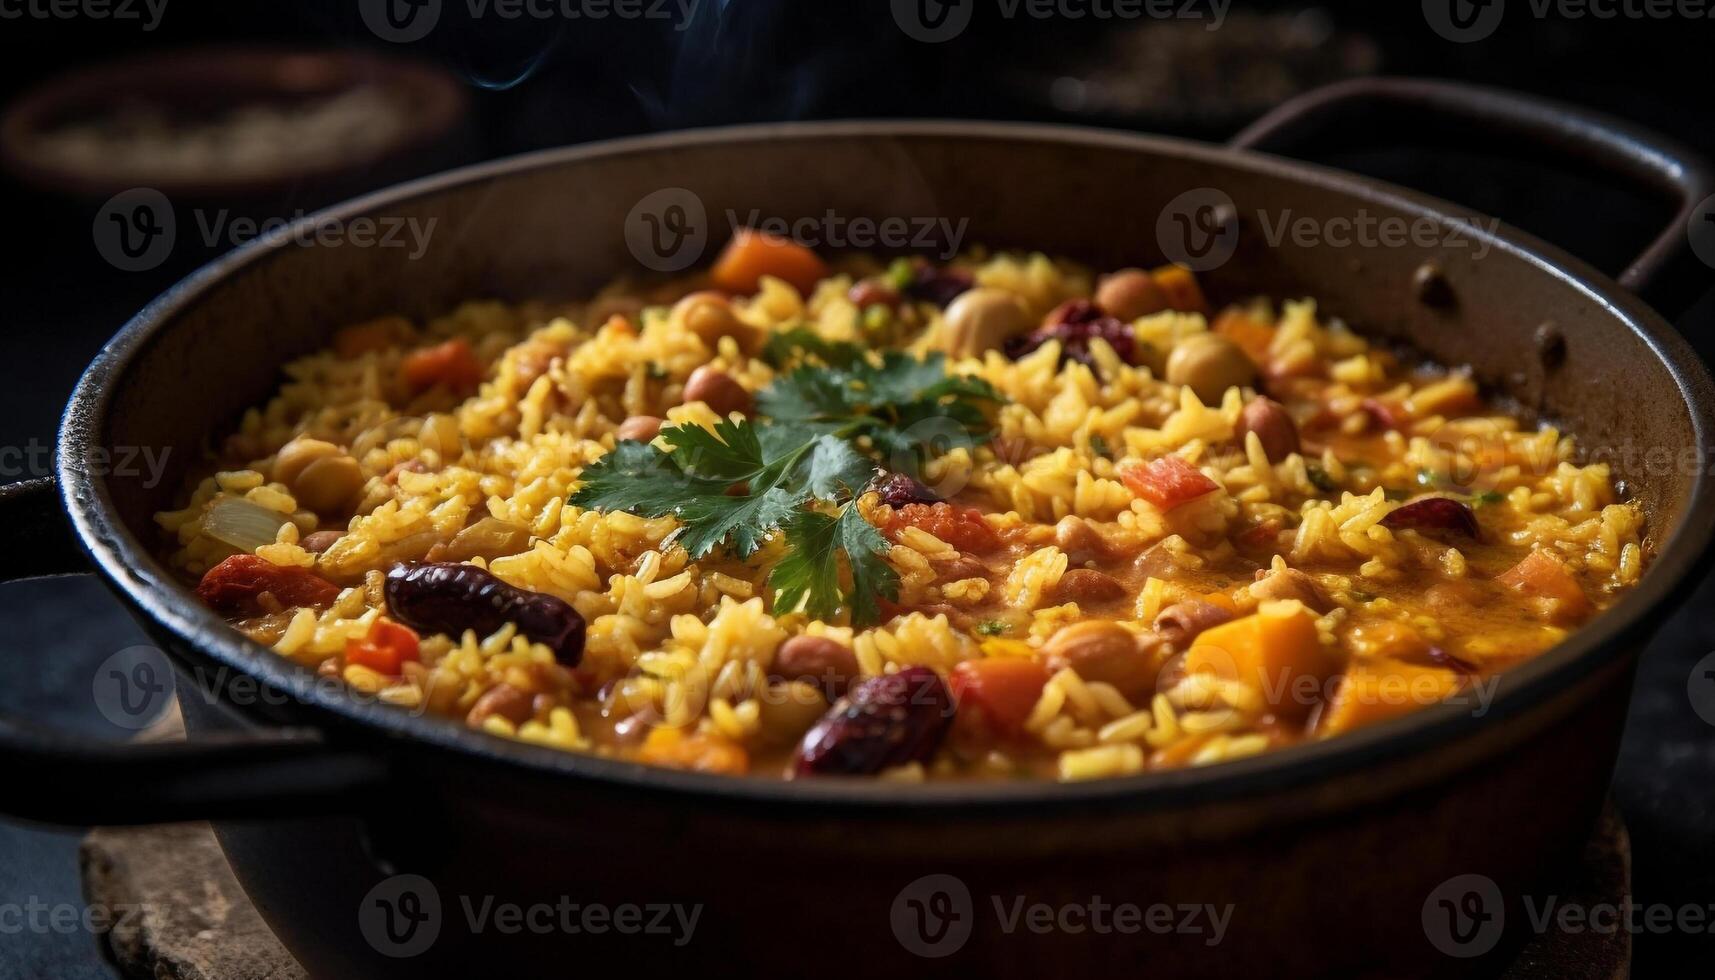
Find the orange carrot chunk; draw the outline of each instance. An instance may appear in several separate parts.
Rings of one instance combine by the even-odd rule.
[[[808,295],[819,281],[829,275],[827,265],[808,248],[788,239],[749,229],[739,229],[711,268],[710,277],[715,287],[733,294],[753,294],[759,289],[761,277],[765,275],[776,277],[790,284],[802,294]]]
[[[950,686],[959,709],[976,709],[994,730],[1003,735],[1018,735],[1036,703],[1048,679],[1046,667],[1029,657],[989,657],[963,661],[955,666],[950,675]]]
[[[1135,494],[1165,512],[1218,489],[1218,484],[1177,455],[1168,455],[1121,471],[1122,478]]]
[[[1408,714],[1414,711],[1440,702],[1460,688],[1461,680],[1455,672],[1440,668],[1422,666],[1384,658],[1372,660],[1354,660],[1349,666],[1324,710],[1319,723],[1320,735],[1333,735]]]
[[[455,393],[468,393],[474,390],[482,380],[484,368],[466,339],[459,337],[435,346],[419,349],[406,356],[401,365],[401,378],[405,386],[414,393],[441,386]]]
[[[1497,581],[1518,593],[1538,600],[1542,611],[1549,620],[1559,623],[1577,622],[1588,616],[1591,610],[1590,602],[1582,589],[1560,561],[1543,550],[1534,550],[1516,565],[1498,577]]]
[[[1186,656],[1185,669],[1191,673],[1209,673],[1248,685],[1281,717],[1302,718],[1320,699],[1323,682],[1338,670],[1338,659],[1321,641],[1314,616],[1297,600],[1264,602],[1256,614],[1207,629],[1196,638]]]
[[[405,662],[419,660],[419,640],[417,634],[407,626],[379,617],[371,626],[363,639],[352,638],[346,641],[345,658],[347,663],[363,666],[384,675],[395,676],[401,674]]]

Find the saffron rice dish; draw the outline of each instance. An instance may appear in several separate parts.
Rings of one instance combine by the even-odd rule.
[[[391,316],[343,327],[327,349],[286,365],[284,384],[211,454],[176,510],[158,515],[166,558],[208,604],[263,647],[373,699],[506,738],[658,766],[768,778],[1091,779],[1210,764],[1342,734],[1448,700],[1482,701],[1497,674],[1549,649],[1637,582],[1649,557],[1641,510],[1616,492],[1606,464],[1584,464],[1570,435],[1498,410],[1466,372],[1419,363],[1319,314],[1312,298],[1209,308],[1192,274],[1174,267],[1096,272],[1045,255],[969,253],[946,263],[819,255],[790,241],[741,231],[708,271],[662,284],[616,283],[587,301],[559,305],[470,302],[424,323]]]

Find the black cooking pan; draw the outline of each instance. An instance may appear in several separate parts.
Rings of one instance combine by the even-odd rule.
[[[264,240],[217,261],[150,304],[100,354],[74,392],[59,438],[56,477],[0,493],[7,577],[96,569],[173,658],[192,741],[172,746],[101,746],[2,722],[7,813],[53,823],[115,823],[214,817],[238,875],[282,939],[319,974],[417,975],[535,967],[853,975],[983,971],[990,975],[1298,975],[1464,973],[1502,960],[1517,940],[1524,895],[1540,895],[1588,833],[1608,782],[1637,650],[1699,568],[1715,516],[1703,463],[1715,441],[1715,394],[1693,352],[1637,294],[1673,304],[1708,278],[1687,254],[1687,221],[1711,188],[1707,172],[1680,150],[1614,121],[1482,89],[1400,80],[1342,85],[1288,105],[1223,148],[1158,138],[1036,126],[921,122],[798,124],[674,134],[533,154],[402,186],[307,219],[313,223],[367,216],[438,221],[426,253]],[[1232,236],[1233,256],[1201,276],[1214,298],[1316,296],[1322,311],[1447,363],[1470,364],[1495,393],[1576,433],[1645,507],[1655,557],[1640,586],[1563,645],[1503,677],[1486,709],[1446,704],[1359,733],[1224,765],[1084,784],[779,782],[660,770],[519,744],[370,702],[250,643],[201,606],[158,560],[153,513],[168,507],[190,462],[278,383],[280,364],[323,345],[336,326],[392,311],[423,318],[470,297],[578,296],[638,264],[624,237],[634,205],[665,187],[694,191],[720,244],[727,215],[969,218],[965,241],[1072,255],[1099,267],[1155,264],[1179,246],[1157,234],[1158,219],[1183,192],[1214,187],[1226,198],[1185,225]],[[1617,283],[1518,231],[1467,227],[1452,204],[1257,151],[1396,123],[1524,148],[1615,175],[1673,202],[1674,222]],[[477,911],[558,900],[700,909],[693,937],[679,946],[655,931],[507,933]],[[1087,909],[1092,901],[1160,907],[1231,909],[1216,943],[1213,918],[1169,912],[1167,930],[1037,930],[1002,913],[1028,905]],[[1415,221],[1449,235],[1361,249],[1270,240],[1264,230],[1286,212],[1318,221]],[[156,485],[111,464],[103,449],[170,449],[168,479]],[[1490,882],[1470,905],[1467,874]]]

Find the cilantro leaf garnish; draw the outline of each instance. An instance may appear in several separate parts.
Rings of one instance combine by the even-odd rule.
[[[879,620],[879,598],[898,597],[898,576],[883,558],[889,542],[860,512],[855,501],[876,474],[878,460],[918,459],[935,451],[935,439],[913,429],[930,420],[971,440],[986,438],[989,422],[983,406],[1002,400],[998,392],[980,378],[948,376],[940,353],[920,359],[893,350],[876,359],[856,345],[826,341],[806,330],[792,330],[772,337],[763,355],[775,363],[797,365],[757,395],[759,421],[720,419],[710,430],[692,424],[662,428],[659,439],[666,447],[627,441],[585,468],[571,504],[591,510],[625,511],[648,517],[673,516],[680,524],[673,540],[697,560],[721,548],[748,559],[776,534],[783,535],[788,551],[768,575],[777,610],[803,609],[820,619],[847,608],[855,624]]]

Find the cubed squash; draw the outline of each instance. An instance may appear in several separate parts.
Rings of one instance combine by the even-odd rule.
[[[1439,702],[1460,689],[1460,676],[1451,670],[1393,660],[1353,660],[1324,710],[1319,725],[1321,735],[1333,735],[1404,715]]]
[[[1203,631],[1186,654],[1186,670],[1195,673],[1212,673],[1242,682],[1252,687],[1282,717],[1301,718],[1320,700],[1324,681],[1340,669],[1336,653],[1321,642],[1314,615],[1297,599],[1262,603],[1257,613]]]

